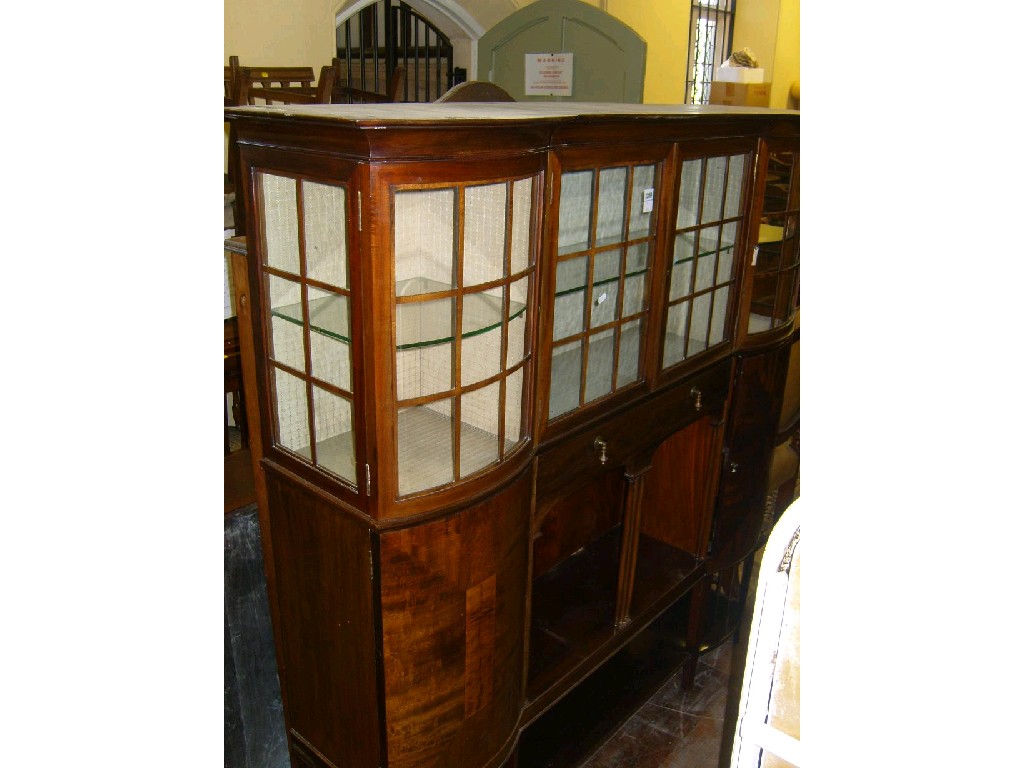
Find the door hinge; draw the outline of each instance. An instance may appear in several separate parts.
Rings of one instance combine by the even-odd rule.
[[[371,496],[371,471],[370,466],[367,462],[364,466],[365,470],[366,490],[367,497]]]
[[[357,192],[357,226],[359,231],[361,232],[363,228],[362,223],[362,199],[361,190]]]

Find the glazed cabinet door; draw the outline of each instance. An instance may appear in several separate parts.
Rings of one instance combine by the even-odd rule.
[[[663,146],[639,152],[605,148],[598,152],[566,152],[555,157],[552,176],[557,202],[557,219],[550,215],[549,284],[546,304],[550,367],[545,381],[547,400],[544,417],[547,422],[565,418],[631,388],[644,380],[652,266],[655,253],[664,159],[669,149]]]
[[[728,349],[734,337],[734,320],[738,302],[741,254],[744,243],[753,173],[754,146],[752,142],[717,142],[713,148],[699,148],[681,144],[675,169],[676,196],[664,283],[665,287],[659,371],[676,372],[689,368],[685,363],[706,358],[713,352]]]
[[[387,215],[379,230],[389,234],[379,253],[391,255],[392,269],[379,269],[375,276],[381,311],[376,330],[378,351],[377,365],[384,376],[378,389],[378,448],[381,489],[385,505],[397,502],[412,510],[424,495],[470,487],[497,469],[511,469],[509,461],[529,445],[532,389],[535,277],[542,175],[536,161],[507,163],[482,178],[480,169],[438,168],[437,181],[423,182],[422,167],[381,170],[375,185],[385,202],[379,210]]]
[[[776,140],[763,142],[760,159],[761,186],[763,191],[757,231],[757,244],[752,253],[752,276],[746,334],[751,335],[760,334],[788,324],[793,318],[799,302],[799,149],[795,142],[784,142]]]
[[[328,489],[358,507],[365,492],[363,478],[361,353],[359,276],[353,266],[358,263],[355,165],[338,161],[314,166],[283,153],[246,150],[242,159],[251,170],[251,209],[254,214],[249,238],[254,274],[250,276],[259,305],[256,315],[258,371],[264,396],[261,406],[267,456]]]

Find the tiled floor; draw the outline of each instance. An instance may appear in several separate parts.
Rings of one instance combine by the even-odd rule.
[[[723,747],[723,738],[731,735],[731,723],[726,727],[730,691],[739,684],[733,682],[731,671],[738,670],[742,675],[743,657],[735,658],[740,647],[727,642],[703,656],[699,663],[694,685],[690,690],[681,690],[678,676],[666,682],[657,693],[598,750],[580,768],[717,768],[728,763],[731,737]]]

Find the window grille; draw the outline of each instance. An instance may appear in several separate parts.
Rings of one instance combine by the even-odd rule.
[[[710,86],[715,68],[723,63],[731,53],[735,4],[736,0],[692,0],[690,20],[686,88],[684,103],[707,104],[710,96]]]

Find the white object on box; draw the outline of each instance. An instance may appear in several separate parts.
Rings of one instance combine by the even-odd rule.
[[[728,62],[717,68],[715,79],[722,82],[743,83],[764,83],[764,69],[760,68],[729,66]]]

